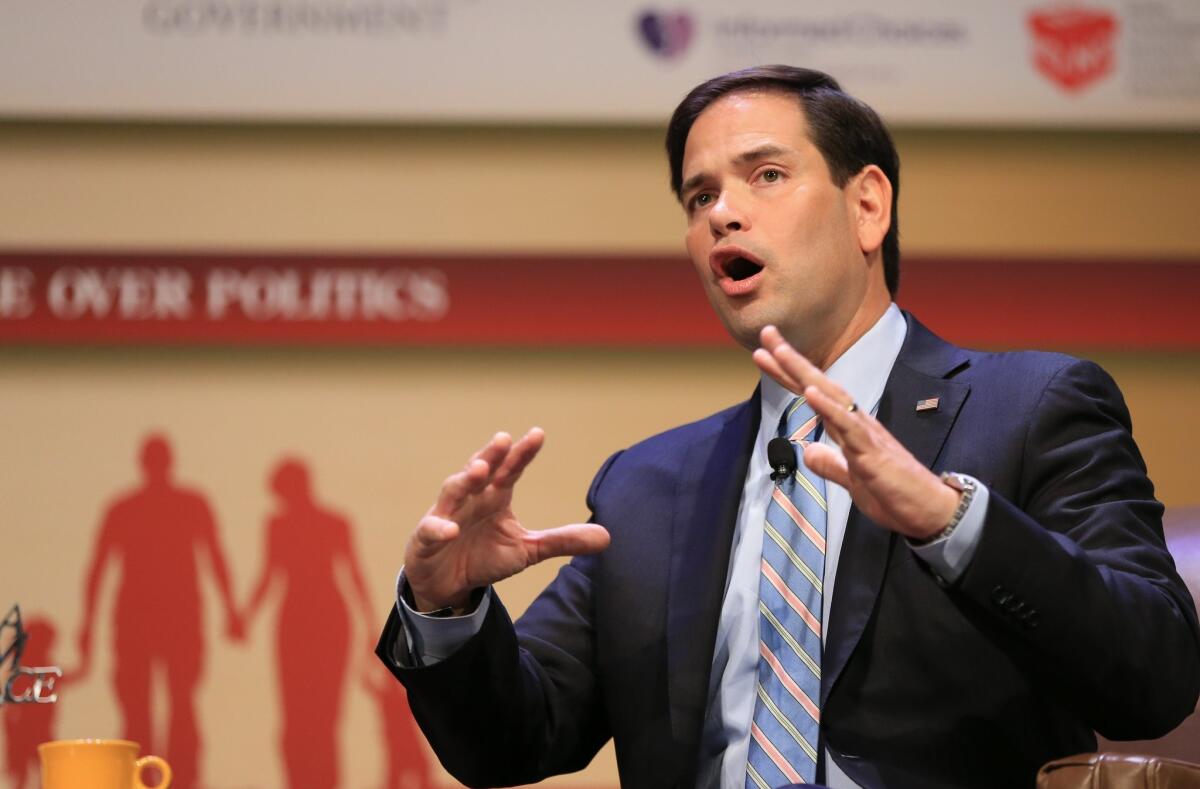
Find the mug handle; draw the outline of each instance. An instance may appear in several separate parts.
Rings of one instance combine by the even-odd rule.
[[[135,763],[134,781],[133,789],[169,789],[172,777],[172,771],[167,761],[157,756],[149,755],[139,758]],[[160,782],[153,786],[146,785],[142,779],[142,770],[148,766],[154,766],[159,770],[161,777]]]

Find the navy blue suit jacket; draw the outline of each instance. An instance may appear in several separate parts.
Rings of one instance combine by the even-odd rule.
[[[1127,409],[1113,381],[1096,365],[1053,353],[975,353],[946,344],[909,316],[909,330],[876,416],[925,465],[974,475],[991,490],[984,528],[972,564],[953,587],[943,584],[898,536],[850,510],[829,619],[821,695],[824,740],[843,770],[865,787],[1032,786],[1038,767],[1049,759],[1095,748],[1094,729],[1111,738],[1149,738],[1170,730],[1194,709],[1200,688],[1200,649],[1195,607],[1164,545],[1159,505],[1131,436]],[[582,768],[609,737],[614,737],[622,787],[693,786],[712,659],[737,510],[760,411],[757,396],[740,405],[649,439],[607,460],[590,487],[588,502],[595,520],[611,530],[612,544],[603,554],[571,560],[515,626],[495,599],[480,633],[448,660],[430,667],[413,668],[394,610],[380,641],[379,654],[407,688],[412,709],[442,762],[459,780],[472,785],[518,784]],[[916,401],[938,396],[937,410],[916,412]]]

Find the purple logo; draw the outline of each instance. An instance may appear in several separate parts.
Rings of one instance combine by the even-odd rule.
[[[684,53],[690,42],[694,27],[692,17],[683,11],[665,12],[645,11],[638,19],[638,29],[642,39],[651,50],[658,56],[669,59],[677,57]]]

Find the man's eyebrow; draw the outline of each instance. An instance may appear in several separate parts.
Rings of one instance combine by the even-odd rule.
[[[708,173],[702,172],[690,177],[681,184],[679,192],[682,195],[690,191],[708,179]]]
[[[791,149],[783,146],[768,143],[738,154],[734,159],[735,164],[750,164],[760,160],[780,156],[791,152]],[[705,171],[690,177],[681,184],[680,191],[681,195],[698,186],[710,177]]]
[[[752,163],[762,159],[780,156],[790,152],[790,148],[774,144],[765,144],[758,147],[742,153],[736,157],[735,162],[742,164]]]

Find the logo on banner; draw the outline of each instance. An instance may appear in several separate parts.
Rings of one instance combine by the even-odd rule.
[[[1030,12],[1027,21],[1034,44],[1033,60],[1037,70],[1068,93],[1080,91],[1111,73],[1115,62],[1114,49],[1118,24],[1115,15],[1106,10],[1074,4],[1057,6]]]
[[[689,45],[694,31],[694,21],[690,15],[683,11],[667,12],[646,11],[639,16],[637,25],[640,36],[645,45],[655,54],[665,59],[675,59],[684,53]]]
[[[30,634],[23,626],[19,605],[14,604],[0,623],[0,669],[8,662],[8,674],[0,686],[0,705],[11,704],[54,704],[57,700],[57,694],[53,693],[57,679],[63,676],[62,669],[56,666],[26,667],[20,664]],[[47,629],[45,624],[39,620],[36,627],[43,632]],[[15,689],[18,684],[23,685],[21,690]]]

